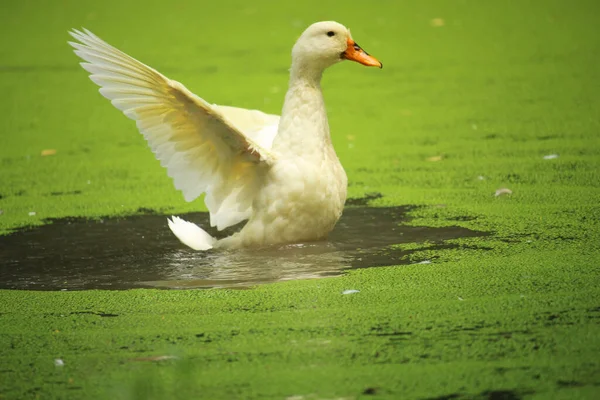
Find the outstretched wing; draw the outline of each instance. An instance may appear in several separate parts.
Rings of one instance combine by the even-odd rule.
[[[260,172],[272,159],[272,155],[233,124],[219,110],[219,106],[212,106],[202,99],[193,94],[180,83],[169,79],[152,68],[140,62],[108,44],[86,29],[82,32],[74,29],[70,34],[80,43],[69,42],[75,49],[75,53],[85,61],[81,65],[91,74],[90,79],[101,87],[100,93],[129,118],[133,119],[162,166],[166,168],[177,189],[181,190],[186,200],[191,201],[206,192],[205,201],[211,215],[211,225],[223,229],[249,218]]]
[[[213,108],[220,112],[226,119],[238,129],[242,131],[256,143],[264,149],[270,150],[274,139],[277,134],[280,116],[271,114],[267,114],[261,111],[213,104]]]

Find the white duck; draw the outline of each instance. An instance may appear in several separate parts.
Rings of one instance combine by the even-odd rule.
[[[196,250],[244,247],[317,240],[325,238],[341,216],[346,197],[347,177],[332,145],[320,82],[325,69],[345,59],[356,61],[364,65],[382,67],[381,63],[363,50],[354,42],[348,29],[339,23],[330,21],[315,23],[305,30],[293,47],[289,86],[285,99],[281,117],[252,110],[210,104],[192,93],[181,84],[168,78],[103,41],[88,30],[69,32],[79,43],[68,42],[75,48],[75,53],[87,62],[81,64],[90,74],[90,79],[101,87],[100,92],[128,117],[134,120],[155,154],[187,201],[192,201],[204,192],[211,225],[221,230],[248,219],[241,231],[218,241],[196,225],[175,217],[167,223],[179,241]]]

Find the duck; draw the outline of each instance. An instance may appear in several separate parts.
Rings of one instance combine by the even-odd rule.
[[[166,219],[170,230],[185,245],[195,250],[250,248],[325,240],[342,215],[347,193],[347,176],[333,146],[321,86],[322,75],[327,68],[346,60],[369,66],[382,68],[382,63],[362,49],[353,39],[349,29],[333,20],[313,23],[299,36],[292,49],[288,88],[280,116],[242,108],[212,104],[189,91],[183,84],[171,79],[107,43],[86,28],[68,32],[76,41],[69,41],[90,79],[100,87],[99,92],[127,117],[134,120],[137,128],[186,201],[190,202],[205,193],[204,201],[210,215],[210,225],[220,231],[246,221],[239,231],[221,239],[215,238],[199,226],[176,216]]]

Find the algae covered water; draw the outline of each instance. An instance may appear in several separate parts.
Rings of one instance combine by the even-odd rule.
[[[367,399],[597,399],[600,385],[600,261],[600,3],[596,0],[450,0],[349,2],[306,0],[301,3],[246,0],[156,2],[65,0],[61,2],[5,1],[0,16],[0,85],[3,116],[0,120],[0,286],[33,290],[0,289],[0,398],[121,399]],[[279,113],[288,80],[291,46],[304,27],[323,18],[337,20],[350,28],[354,39],[386,65],[381,71],[342,62],[324,74],[323,85],[333,144],[348,176],[348,198],[361,198],[370,193],[382,193],[369,207],[347,208],[329,243],[270,250],[263,253],[194,253],[183,247],[168,231],[165,216],[175,214],[207,227],[205,215],[202,200],[186,204],[134,125],[98,94],[67,44],[68,30],[82,26],[185,86],[209,102]],[[247,287],[251,290],[157,290],[153,287]],[[307,276],[340,275],[330,279],[298,279],[291,266]],[[491,235],[472,237],[455,226]],[[249,277],[248,260],[254,260],[255,281]],[[74,290],[89,288],[134,288],[130,290]],[[129,217],[151,210],[161,214]],[[274,250],[281,262],[270,261]]]

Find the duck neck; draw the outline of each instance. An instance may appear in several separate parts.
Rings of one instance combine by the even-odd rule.
[[[286,94],[277,135],[273,144],[273,149],[280,153],[290,154],[305,157],[311,154],[317,156],[323,153],[326,144],[331,144],[327,116],[320,84],[323,69],[312,69],[302,65],[293,65],[290,71],[289,87]]]

